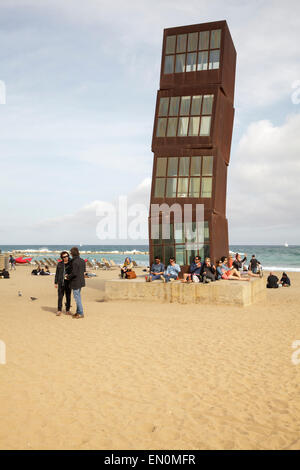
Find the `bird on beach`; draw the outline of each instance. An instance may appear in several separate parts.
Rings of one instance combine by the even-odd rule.
[[[30,299],[33,301],[38,299],[34,297],[30,297]]]

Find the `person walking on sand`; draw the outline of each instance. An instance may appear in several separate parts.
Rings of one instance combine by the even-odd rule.
[[[84,315],[81,297],[81,290],[85,285],[85,273],[86,269],[85,262],[80,256],[79,251],[77,247],[73,247],[70,251],[72,256],[71,267],[71,274],[69,274],[65,277],[70,281],[70,287],[73,292],[73,294],[77,307],[76,312],[73,316],[73,318],[77,319],[85,317]]]
[[[70,281],[65,277],[71,273],[71,262],[69,253],[67,251],[63,251],[60,255],[61,263],[60,261],[57,265],[55,277],[55,286],[58,290],[58,310],[56,315],[59,316],[62,314],[62,303],[64,295],[66,296],[66,315],[71,315],[70,310],[70,304],[71,294]]]
[[[9,258],[9,262],[11,266],[10,270],[11,269],[12,270],[16,270],[16,263],[15,259],[11,254]]]

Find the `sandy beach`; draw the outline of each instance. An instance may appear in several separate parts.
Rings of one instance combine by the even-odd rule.
[[[293,340],[300,340],[300,273],[290,273],[292,287],[268,291],[266,303],[243,308],[233,307],[167,304],[138,302],[104,301],[104,281],[118,276],[118,270],[97,272],[97,278],[89,279],[82,295],[86,317],[79,321],[67,316],[56,317],[56,293],[53,277],[30,276],[31,266],[19,266],[9,280],[0,279],[0,339],[6,343],[7,363],[0,366],[0,449],[300,449],[300,366],[291,362]],[[29,296],[38,298],[33,302]]]

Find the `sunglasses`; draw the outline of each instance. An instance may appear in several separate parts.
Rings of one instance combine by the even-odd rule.
[[[69,258],[69,255],[65,255],[63,256],[61,257],[63,258]]]

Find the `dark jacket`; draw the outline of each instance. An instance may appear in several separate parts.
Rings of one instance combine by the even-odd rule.
[[[189,273],[193,275],[200,275],[202,270],[202,263],[200,263],[200,267],[198,267],[196,263],[192,262],[189,269]]]
[[[78,255],[71,260],[71,274],[68,275],[68,279],[70,280],[70,288],[74,290],[80,289],[81,288],[85,286],[85,277],[84,275],[86,270],[85,261],[81,258]]]
[[[203,263],[201,271],[201,274],[202,276],[206,274],[203,273],[212,273],[210,274],[214,275],[216,274],[216,270],[214,266],[212,265],[208,266],[204,263]]]
[[[57,265],[54,283],[60,286],[66,285],[70,284],[68,280],[65,280],[65,275],[67,275],[71,274],[71,261],[70,261],[66,264],[62,261],[57,264]]]
[[[267,281],[267,286],[265,287],[270,288],[278,288],[278,277],[274,275],[269,275]]]
[[[233,262],[233,267],[237,269],[239,271],[243,268],[243,264],[247,259],[247,257],[244,257],[243,260],[239,261],[236,258]]]

